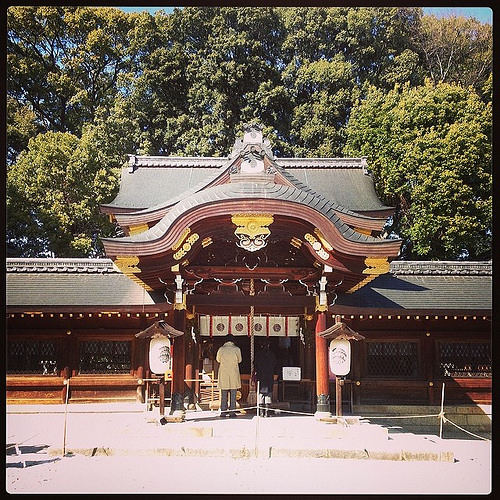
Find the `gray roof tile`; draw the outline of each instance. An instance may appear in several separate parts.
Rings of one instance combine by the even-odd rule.
[[[339,294],[335,305],[345,308],[385,309],[406,311],[417,310],[442,311],[442,315],[455,310],[470,311],[492,311],[492,273],[491,262],[421,262],[393,261],[391,265],[391,272],[378,277],[352,294]],[[163,298],[155,294],[146,292],[142,287],[120,272],[109,259],[6,259],[7,307],[40,307],[121,306],[132,307],[164,302]]]
[[[311,207],[315,202],[322,207],[319,211],[328,218],[336,226],[346,239],[353,241],[359,241],[382,244],[387,241],[355,232],[346,224],[341,221],[335,212],[336,207],[319,195],[310,190],[304,191],[293,187],[266,182],[262,183],[240,182],[220,185],[205,189],[191,196],[189,200],[185,199],[176,204],[163,218],[160,222],[145,232],[130,236],[122,237],[114,241],[131,242],[149,241],[161,237],[181,214],[190,208],[208,203],[235,198],[259,199],[260,198],[285,200]],[[346,213],[351,213],[350,211],[342,210]],[[103,238],[104,242],[110,238]]]
[[[119,271],[109,259],[7,259],[6,290],[7,307],[68,306],[134,306],[154,304],[155,302],[151,295],[138,284]]]
[[[148,157],[135,157],[135,165],[123,168],[120,184],[120,191],[114,200],[105,206],[113,208],[127,208],[132,210],[145,209],[172,204],[194,193],[226,171],[232,161],[228,158],[218,158]],[[301,189],[314,191],[340,207],[357,212],[389,209],[381,203],[375,192],[372,178],[367,172],[365,159],[359,158],[340,158],[290,159],[275,159],[275,167],[289,179],[293,178],[295,183],[301,183]]]
[[[339,295],[336,305],[378,309],[425,310],[441,310],[445,311],[460,310],[492,310],[492,276],[464,275],[399,275],[387,274],[378,277],[368,284],[351,294]]]

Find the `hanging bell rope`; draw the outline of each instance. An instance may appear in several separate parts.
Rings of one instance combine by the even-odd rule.
[[[254,346],[255,342],[254,341],[254,306],[251,306],[250,313],[250,327],[251,331],[250,344],[251,366],[251,373],[253,373],[254,369],[254,355],[255,351]]]
[[[251,361],[250,372],[249,389],[249,393],[247,399],[247,403],[251,404],[255,404],[257,400],[257,396],[254,382],[252,377],[254,370],[254,307],[253,304],[250,308],[249,320],[250,319],[249,325],[250,331],[250,355]],[[253,277],[250,281],[250,290],[249,295],[254,297],[255,293],[254,282]]]
[[[250,344],[251,366],[251,375],[254,371],[254,355],[255,351],[254,346],[254,307],[253,304],[250,308]],[[255,296],[254,281],[253,277],[250,281],[250,296]]]

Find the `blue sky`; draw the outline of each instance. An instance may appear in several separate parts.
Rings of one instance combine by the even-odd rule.
[[[465,17],[473,17],[484,23],[488,23],[492,24],[493,12],[491,8],[485,7],[443,7],[429,8],[425,7],[423,11],[427,14],[433,14],[439,17],[450,15],[462,15]],[[174,7],[143,7],[140,6],[136,7],[117,7],[127,12],[136,11],[134,12],[146,10],[152,14],[156,11],[162,9],[168,12],[172,11]]]
[[[477,19],[483,23],[488,23],[492,24],[493,12],[491,8],[485,7],[475,7],[477,8],[469,7],[441,7],[439,8],[424,8],[424,13],[429,14],[433,14],[437,17],[440,17],[452,14],[459,15],[466,17],[473,17]]]

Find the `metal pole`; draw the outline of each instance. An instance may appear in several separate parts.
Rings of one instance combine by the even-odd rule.
[[[260,396],[259,398],[260,390],[260,383],[257,379],[257,393],[256,404],[257,416],[260,417]]]
[[[62,456],[64,457],[66,453],[66,443],[67,421],[67,410],[68,406],[69,388],[69,379],[65,379],[64,384],[66,385],[65,406],[64,428],[63,429],[63,439]]]
[[[255,458],[258,458],[258,442],[259,432],[260,410],[259,399],[258,395],[260,392],[260,383],[261,382],[257,381],[257,403],[256,401],[257,409],[257,414],[255,431],[255,441],[254,452]]]
[[[439,435],[440,439],[442,438],[443,422],[444,413],[443,408],[444,410],[444,398],[445,384],[443,381],[442,388],[441,402],[440,421],[440,426]]]

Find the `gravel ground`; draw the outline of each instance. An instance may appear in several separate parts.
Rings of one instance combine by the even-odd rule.
[[[206,419],[204,414],[192,414],[190,423],[161,426],[150,423],[150,415],[138,412],[116,412],[116,407],[73,407],[67,419],[67,451],[82,446],[89,448],[107,443],[111,448],[128,443],[130,454],[103,455],[102,450],[94,456],[79,454],[61,456],[61,447],[65,417],[60,408],[10,407],[6,420],[6,436],[7,440],[5,490],[9,494],[104,493],[228,494],[233,493],[262,494],[438,494],[483,495],[495,490],[492,486],[492,469],[491,442],[478,439],[443,439],[442,447],[453,452],[454,462],[319,458],[280,456],[268,458],[233,458],[221,456],[175,456],[134,454],[134,445],[149,448],[166,446],[175,435],[186,435],[191,426],[213,428],[226,447],[235,445],[237,440],[259,428],[263,441],[267,433],[290,435],[290,445],[299,446],[296,436],[320,438],[330,427],[326,424],[318,430],[318,424],[308,418],[295,417],[270,419],[261,422],[250,419]],[[435,442],[437,436],[418,436],[405,432],[391,436],[401,445],[411,449]],[[17,451],[12,443],[19,443]]]
[[[99,456],[89,457],[78,455],[61,457],[48,455],[42,448],[22,449],[25,468],[13,449],[8,451],[6,466],[6,492],[13,494],[20,493],[40,494],[59,493],[165,493],[188,494],[196,493],[305,494],[458,494],[481,495],[491,493],[491,443],[483,441],[467,442],[467,453],[455,452],[455,463],[363,460],[308,458],[235,459],[223,458],[142,456]]]

